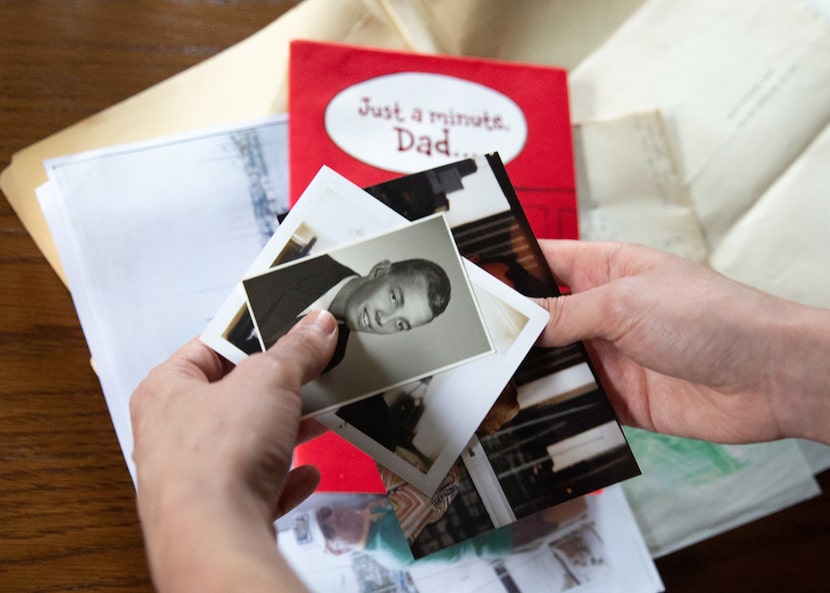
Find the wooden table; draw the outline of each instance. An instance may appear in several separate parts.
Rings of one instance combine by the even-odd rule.
[[[119,448],[69,293],[52,271],[5,200],[0,200],[0,450],[0,591],[152,591],[134,505],[134,491]],[[289,0],[215,0],[69,1],[1,0],[0,5],[0,166],[6,167],[13,152],[195,64],[260,29],[295,3]],[[668,591],[735,592],[830,591],[824,570],[830,548],[830,506],[827,494],[657,561]],[[819,477],[824,488],[830,487],[830,472]]]

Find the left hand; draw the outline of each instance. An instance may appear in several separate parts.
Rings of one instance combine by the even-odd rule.
[[[265,353],[252,355],[229,373],[227,363],[201,342],[194,339],[148,375],[135,392],[130,403],[138,486],[138,505],[153,571],[160,589],[171,564],[171,555],[187,556],[179,551],[183,546],[194,552],[185,564],[188,573],[220,548],[217,538],[238,551],[263,540],[258,535],[268,538],[274,553],[272,522],[311,494],[319,481],[319,472],[310,465],[289,470],[295,443],[321,430],[317,422],[299,422],[301,408],[300,387],[320,373],[333,353],[337,335],[337,323],[329,313],[310,314]],[[260,546],[256,553],[266,553]],[[200,545],[208,549],[197,552]]]

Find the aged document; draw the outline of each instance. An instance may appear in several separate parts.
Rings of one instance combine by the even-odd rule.
[[[671,252],[699,263],[706,263],[708,249],[692,203],[681,177],[663,119],[657,110],[600,121],[589,121],[573,126],[578,185],[580,238],[587,240],[609,240],[640,243]]]
[[[685,3],[651,0],[630,18],[603,46],[583,61],[570,75],[573,120],[577,122],[657,109],[665,116],[671,142],[677,149],[678,162],[711,250],[716,248],[730,228],[809,146],[830,120],[830,19],[799,0],[739,0],[724,3],[713,0]]]
[[[730,229],[711,258],[712,267],[729,276],[790,299],[816,306],[827,307],[830,302],[830,280],[827,273],[827,262],[830,255],[830,208],[826,202],[830,188],[830,126],[828,126],[740,220]]]
[[[732,277],[795,300],[823,306],[830,302],[830,280],[826,273],[830,213],[823,198],[830,183],[830,60],[830,11],[818,12],[819,3],[790,0],[679,3],[650,0],[602,47],[584,61],[571,75],[582,236],[589,239],[615,239],[648,244],[709,265]],[[802,443],[787,442],[732,447],[629,431],[631,446],[645,473],[626,484],[626,491],[653,554],[664,554],[816,494],[812,471],[827,466],[828,447],[810,446],[806,460]],[[721,515],[712,519],[715,506]]]

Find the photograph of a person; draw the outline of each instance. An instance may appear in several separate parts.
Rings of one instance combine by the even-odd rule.
[[[441,266],[430,260],[415,258],[393,262],[383,259],[374,264],[366,274],[362,275],[337,261],[329,255],[324,254],[284,268],[280,271],[243,281],[255,316],[263,348],[269,348],[304,315],[312,310],[327,309],[340,321],[338,346],[328,368],[333,368],[342,360],[350,332],[356,331],[379,334],[388,334],[410,330],[430,322],[444,312],[450,300],[451,286],[448,276]]]
[[[339,320],[338,347],[327,369],[321,377],[304,388],[304,415],[316,414],[340,404],[394,388],[492,352],[492,345],[455,244],[442,216],[438,215],[400,229],[282,265],[243,280],[249,310],[262,348],[268,348],[290,329],[302,316],[314,310],[327,309]]]
[[[240,275],[240,281],[228,295],[201,335],[201,340],[234,364],[238,364],[251,354],[261,351],[262,347],[249,312],[241,279],[259,274],[283,264],[306,257],[321,254],[339,246],[352,243],[374,234],[408,225],[408,221],[394,211],[368,196],[364,191],[329,168],[322,167],[301,197],[282,220],[274,233],[256,257]]]

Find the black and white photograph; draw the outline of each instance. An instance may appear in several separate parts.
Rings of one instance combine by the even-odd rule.
[[[330,364],[320,377],[303,387],[303,416],[314,415],[347,402],[391,389],[492,352],[490,340],[453,239],[442,216],[436,215],[399,229],[277,267],[243,281],[252,318],[264,349],[270,347],[304,315],[315,309],[328,309],[339,321],[339,343]]]
[[[505,390],[454,467],[457,478],[452,487],[441,491],[448,500],[439,517],[407,535],[416,558],[544,509],[639,474],[639,469],[582,343],[559,348],[533,348],[510,379],[515,389]],[[412,220],[439,210],[448,220],[461,254],[524,295],[535,297],[554,296],[560,294],[497,154],[476,157],[367,188],[369,193]],[[390,490],[398,487],[396,479],[388,477]]]

